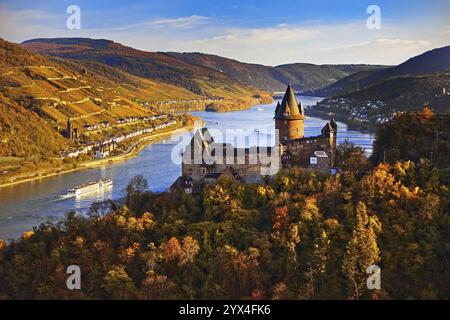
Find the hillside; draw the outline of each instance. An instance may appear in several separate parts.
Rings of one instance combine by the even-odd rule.
[[[351,74],[364,70],[378,70],[386,67],[385,66],[367,65],[317,65],[304,63],[288,64],[275,67],[253,64],[244,63],[234,60],[214,55],[199,53],[177,53],[171,52],[170,55],[189,64],[211,68],[227,75],[234,79],[251,86],[255,86],[270,91],[277,92],[285,90],[286,84],[290,82],[297,91],[306,91],[318,89],[328,85]]]
[[[338,80],[331,84],[322,88],[316,90],[312,90],[304,92],[303,94],[318,97],[330,97],[336,95],[343,94],[347,92],[356,91],[359,87],[363,87],[365,80],[368,76],[372,75],[376,71],[372,70],[365,70],[350,75]]]
[[[102,68],[97,65],[50,59],[30,52],[17,45],[1,40],[0,45],[0,90],[5,98],[28,109],[47,121],[58,132],[65,128],[66,121],[69,116],[81,133],[85,132],[84,126],[108,122],[112,125],[117,124],[120,118],[153,116],[158,113],[138,102],[139,98],[158,99],[164,97],[161,93],[166,92],[165,99],[173,99],[178,96],[187,99],[194,99],[198,97],[190,91],[170,85],[138,78],[115,70],[106,66]]]
[[[211,68],[189,64],[166,53],[147,52],[124,46],[109,40],[98,40],[82,38],[59,38],[55,39],[37,39],[25,41],[22,46],[38,53],[89,62],[95,62],[110,66],[139,77],[172,85],[186,89],[195,95],[219,101],[223,100],[220,105],[234,104],[237,108],[258,102],[252,97],[262,97],[266,101],[270,100],[268,93],[245,85],[232,79],[220,72]]]
[[[353,74],[341,79],[334,83],[326,87],[308,92],[308,94],[315,96],[328,97],[335,95],[341,95],[360,88],[370,87],[380,81],[395,77],[410,75],[423,75],[432,73],[450,71],[450,46],[445,46],[447,47],[438,48],[428,51],[420,55],[411,58],[398,66],[377,70],[366,70]]]
[[[383,122],[392,117],[396,112],[413,111],[421,110],[425,105],[430,107],[436,112],[440,114],[445,114],[450,112],[450,94],[448,91],[450,88],[450,73],[433,73],[435,74],[415,76],[412,75],[396,77],[381,81],[370,87],[325,99],[312,109],[307,111],[311,114],[326,116],[330,112],[335,114],[337,119],[344,121],[359,128],[365,128],[374,129],[375,124]]]
[[[180,99],[196,101],[202,98],[190,91],[176,86],[137,77],[104,65],[45,57],[27,50],[18,45],[0,39],[0,183],[12,181],[19,177],[42,174],[52,170],[56,171],[71,168],[80,161],[92,159],[95,145],[107,140],[154,126],[159,126],[174,120],[179,121],[181,117],[168,117],[161,114],[159,109],[165,109],[157,101]],[[66,131],[68,117],[70,118],[77,137],[69,140]],[[92,151],[88,155],[84,154],[76,160],[67,158],[67,154],[78,150]],[[125,142],[114,149],[118,154],[127,147]]]
[[[3,160],[9,162],[12,158],[35,156],[33,157],[46,156],[59,156],[60,151],[68,147],[68,142],[59,134],[55,133],[50,125],[36,114],[20,105],[11,101],[0,92],[0,165]]]
[[[42,55],[15,44],[0,39],[0,134],[0,183],[24,179],[31,175],[46,175],[52,171],[69,170],[80,162],[92,160],[98,151],[103,152],[104,145],[108,146],[106,157],[123,154],[136,137],[157,130],[168,130],[192,122],[189,116],[170,115],[170,113],[191,110],[201,110],[226,111],[247,108],[252,105],[273,100],[269,93],[243,85],[220,74],[216,77],[187,66],[182,68],[174,64],[171,70],[169,58],[167,68],[161,66],[149,67],[146,53],[138,53],[133,49],[124,47],[109,41],[93,41],[96,49],[106,48],[111,51],[97,56],[107,60],[88,58],[95,54],[88,50],[87,58],[77,60],[57,55]],[[190,80],[201,88],[202,94],[197,93],[176,76],[177,72],[184,72]],[[68,46],[66,52],[85,51],[85,46]],[[142,62],[140,72],[136,65],[124,63],[129,60]],[[158,70],[159,78],[145,77],[153,70]],[[183,82],[163,81],[163,74]],[[121,61],[129,68],[103,62]],[[117,60],[110,56],[115,50],[117,46]],[[67,119],[71,120],[71,130],[67,131]]]

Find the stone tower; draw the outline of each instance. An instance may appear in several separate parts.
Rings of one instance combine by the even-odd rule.
[[[301,104],[297,102],[294,92],[290,84],[289,84],[286,91],[281,104],[279,102],[275,111],[275,128],[279,130],[279,134],[280,142],[283,143],[287,141],[302,138],[304,137],[304,112],[303,108]]]
[[[72,123],[70,117],[68,117],[66,129],[65,135],[66,133],[66,138],[72,141],[74,139],[73,132],[73,128]]]
[[[335,164],[336,145],[337,137],[337,129],[338,131],[337,124],[332,116],[330,120],[330,121],[326,123],[326,125],[322,128],[321,132],[321,136],[324,138],[328,140],[328,147],[326,148],[328,153],[330,157],[330,164],[333,165]]]

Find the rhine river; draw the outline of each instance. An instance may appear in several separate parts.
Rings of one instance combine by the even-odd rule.
[[[0,238],[5,240],[20,237],[23,231],[31,230],[33,226],[47,221],[56,222],[70,211],[85,213],[93,202],[109,199],[120,199],[123,195],[122,190],[133,176],[141,174],[148,180],[151,191],[160,192],[166,191],[181,173],[181,164],[172,162],[172,150],[177,146],[179,147],[182,136],[175,138],[168,138],[147,146],[135,158],[105,166],[24,183],[0,189]],[[260,141],[259,145],[266,145],[273,141],[270,131],[274,128],[273,114],[276,103],[256,106],[248,110],[223,113],[203,112],[192,112],[192,114],[200,117],[205,120],[206,126],[214,132],[222,132],[226,129],[240,129],[267,142]],[[371,154],[373,138],[371,134],[348,130],[344,124],[338,122],[338,144],[346,139],[366,149],[367,154]],[[112,188],[80,197],[66,197],[67,190],[81,184],[94,181],[99,179],[112,179],[114,183]],[[319,134],[326,121],[316,118],[306,117],[305,122],[305,136],[311,136]],[[309,97],[299,97],[304,106],[313,105],[321,99]],[[216,141],[224,141],[219,137],[215,137]],[[188,137],[192,133],[185,133],[184,138]]]

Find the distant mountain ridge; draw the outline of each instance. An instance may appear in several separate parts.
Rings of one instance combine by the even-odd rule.
[[[376,83],[390,78],[409,75],[422,75],[450,71],[450,46],[443,47],[434,49],[409,59],[400,65],[379,70],[366,70],[353,74],[341,79],[330,85],[317,90],[312,90],[307,94],[318,96],[329,97],[335,95],[341,95],[360,89],[366,88],[376,84]]]
[[[34,39],[23,42],[23,46],[36,52],[69,58],[101,62],[124,70],[135,75],[182,86],[198,94],[211,93],[202,86],[202,79],[207,75],[208,80],[223,83],[231,79],[232,83],[226,83],[230,86],[237,81],[249,87],[254,87],[273,92],[285,90],[286,84],[290,82],[296,91],[305,91],[318,89],[326,86],[353,73],[365,70],[381,70],[388,66],[368,65],[317,65],[304,63],[288,64],[275,67],[245,63],[215,55],[199,53],[147,52],[127,47],[109,40],[80,38],[57,38],[55,39]]]
[[[80,38],[58,38],[54,39],[34,39],[23,42],[21,46],[38,53],[85,61],[102,63],[137,76],[182,87],[198,95],[213,97],[222,97],[234,93],[236,98],[240,95],[248,94],[249,87],[230,78],[226,75],[211,68],[189,64],[166,53],[141,51],[109,40]]]
[[[319,89],[347,76],[354,73],[364,70],[378,70],[386,68],[388,66],[374,65],[318,65],[307,63],[299,63],[287,64],[274,67],[257,64],[244,63],[231,59],[209,54],[199,53],[178,53],[170,52],[169,54],[191,64],[208,67],[224,73],[237,80],[249,85],[256,86],[262,89],[275,92],[284,92],[287,83],[290,83],[296,91],[303,91]]]

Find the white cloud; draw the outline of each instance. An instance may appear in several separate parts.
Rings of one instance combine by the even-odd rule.
[[[307,62],[323,64],[328,63],[350,63],[398,64],[413,56],[439,45],[432,40],[404,36],[401,38],[396,35],[396,30],[386,26],[383,32],[372,32],[357,22],[351,24],[327,25],[316,25],[312,27],[306,27],[286,25],[280,25],[272,28],[250,29],[230,29],[220,34],[192,41],[179,41],[172,44],[175,51],[199,51],[221,55],[242,61],[274,65],[297,62]]]
[[[361,42],[352,43],[345,45],[340,45],[332,47],[328,47],[317,51],[317,56],[328,56],[332,54],[336,57],[336,63],[367,63],[398,64],[413,56],[420,54],[434,47],[430,40],[412,39],[386,38],[378,38],[372,40]]]
[[[85,37],[110,39],[138,49],[152,51],[175,51],[184,52],[195,51],[215,54],[246,62],[274,65],[297,62],[306,62],[322,64],[329,63],[353,63],[398,64],[413,56],[436,47],[448,45],[448,33],[450,29],[447,22],[440,25],[429,23],[418,29],[416,24],[400,25],[393,21],[384,20],[382,29],[374,31],[367,29],[364,21],[328,24],[318,21],[309,22],[302,25],[294,25],[282,23],[274,26],[255,28],[237,27],[234,21],[196,15],[174,18],[160,18],[123,26],[89,29],[84,27],[80,30],[69,30],[65,28],[66,15],[52,16],[43,12],[31,10],[21,11],[12,11],[0,4],[0,36],[12,41],[20,42],[27,39],[41,37]]]
[[[143,23],[143,25],[156,26],[164,27],[181,28],[191,27],[206,23],[209,19],[209,18],[204,16],[192,15],[193,16],[186,17],[182,17],[171,19],[156,19],[148,21]]]
[[[57,16],[38,10],[28,10],[10,11],[6,5],[0,3],[0,36],[15,41],[26,33],[31,37],[44,35],[47,32],[51,32],[53,29],[50,24],[57,22]],[[62,23],[66,23],[64,19]]]

